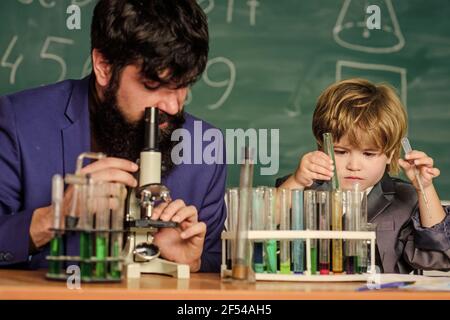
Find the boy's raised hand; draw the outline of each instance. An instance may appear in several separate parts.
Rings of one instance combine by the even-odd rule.
[[[334,166],[331,159],[328,155],[321,151],[314,151],[308,153],[303,156],[295,173],[294,176],[295,181],[302,186],[305,187],[311,186],[315,180],[330,180],[333,175]]]
[[[433,167],[434,162],[432,158],[428,156],[423,152],[414,150],[409,153],[405,155],[405,159],[399,159],[399,164],[403,169],[416,190],[421,190],[415,176],[414,171],[414,166],[416,166],[423,186],[425,189],[432,185],[432,179],[438,177],[440,174],[440,170]]]

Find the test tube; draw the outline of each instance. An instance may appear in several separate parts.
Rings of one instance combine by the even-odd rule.
[[[331,191],[332,223],[332,230],[337,231],[342,231],[343,199],[342,192],[338,190]],[[343,256],[342,239],[332,239],[332,267],[333,273],[343,273]]]
[[[64,183],[61,175],[55,174],[52,179],[52,202],[53,220],[54,236],[51,241],[50,248],[50,256],[54,257],[58,257],[62,255],[63,247],[63,241],[61,229],[61,215],[63,196]],[[49,260],[49,273],[52,274],[57,275],[61,273],[62,267],[61,261],[53,260]]]
[[[236,232],[236,227],[239,208],[239,188],[232,188],[227,190],[227,231],[232,232]],[[234,255],[235,249],[234,240],[228,240],[227,243],[227,268],[231,270],[232,268],[232,262]]]
[[[244,151],[244,160],[241,166],[239,194],[239,212],[237,224],[235,247],[235,258],[233,262],[232,273],[232,278],[239,280],[248,280],[250,275],[251,265],[251,259],[249,259],[249,248],[248,231],[250,227],[250,215],[252,203],[251,199],[252,193],[253,171],[253,162],[250,156],[250,150],[247,146]]]
[[[337,167],[335,161],[334,149],[333,144],[333,138],[331,133],[323,133],[323,138],[324,152],[330,157],[333,162],[334,168],[334,172],[333,176],[331,180],[332,184],[332,190],[336,190],[340,188],[339,186],[339,182],[337,174]]]
[[[430,211],[428,199],[425,193],[421,178],[418,171],[416,166],[413,163],[413,170],[415,177],[416,180],[419,186],[420,192],[421,190],[422,197],[426,206],[427,214],[430,215]],[[409,139],[405,137],[401,139],[401,142],[405,155],[411,152],[412,152],[412,148],[410,144]]]
[[[367,272],[369,252],[368,251],[368,247],[367,240],[360,240],[357,247],[358,263],[358,273],[365,273]],[[358,225],[358,230],[363,231],[373,231],[372,224],[368,224],[367,213],[367,193],[362,191],[361,198],[361,204],[360,217]]]
[[[114,203],[111,211],[111,215],[113,232],[111,236],[112,250],[112,257],[119,260],[123,246],[123,235],[122,231],[124,226],[124,205],[126,194],[126,190],[124,185],[117,183],[112,184],[114,195],[111,199]],[[111,270],[110,274],[112,278],[117,279],[121,279],[121,263],[118,261],[111,264]]]
[[[318,230],[317,225],[317,208],[316,195],[316,191],[312,190],[305,190],[304,193],[304,209],[306,220],[306,229],[313,231]],[[311,267],[311,271],[310,269],[312,275],[316,274],[317,270],[317,239],[310,239],[310,245]]]
[[[344,217],[345,224],[344,225],[346,231],[357,231],[360,217],[361,201],[361,196],[359,190],[358,184],[355,184],[353,191],[347,191],[343,192],[344,199],[344,208],[345,212]],[[345,270],[347,274],[353,274],[358,272],[357,259],[357,250],[358,240],[345,239],[344,243],[345,263]]]
[[[252,203],[253,203],[252,207],[251,230],[264,230],[264,187],[253,188]],[[264,272],[263,241],[255,240],[253,244],[253,267],[255,272],[260,273]]]
[[[289,211],[290,203],[289,190],[284,188],[278,189],[279,199],[280,221],[280,230],[285,231],[290,230],[290,216]],[[285,274],[290,274],[291,272],[290,267],[291,263],[290,258],[290,240],[280,240],[280,273]]]
[[[371,255],[371,248],[370,243],[368,240],[364,240],[362,253],[361,254],[362,260],[362,264],[360,267],[360,273],[368,273],[372,272],[371,268],[369,266],[369,262]],[[366,223],[365,228],[364,226],[364,231],[376,231],[377,225],[376,223]]]
[[[94,159],[98,160],[106,157],[106,154],[101,153],[87,152],[82,152],[77,158],[75,175],[79,177],[84,175],[80,174],[85,159]],[[72,229],[77,227],[79,219],[80,211],[81,207],[79,206],[77,201],[73,201],[69,213],[66,217],[66,228]],[[82,191],[78,190],[83,187],[79,184],[74,184],[73,189],[73,198],[76,199],[78,198],[78,193]],[[67,175],[66,178],[67,180]]]
[[[291,194],[292,204],[292,230],[304,230],[303,200],[303,191],[298,189],[294,189]],[[301,239],[292,241],[292,248],[293,272],[300,274],[304,272],[304,255],[305,245],[303,239]]]
[[[265,216],[266,230],[276,230],[276,188],[266,188],[264,193],[265,211]],[[277,273],[277,241],[274,239],[268,239],[265,244],[266,270],[269,273]]]
[[[99,183],[94,186],[98,189],[97,192],[95,204],[96,213],[96,249],[95,253],[96,257],[96,262],[95,275],[97,279],[105,279],[107,270],[106,265],[106,259],[108,255],[108,234],[110,222],[110,208],[109,204],[110,198],[110,183]]]
[[[330,231],[330,204],[329,197],[330,193],[326,191],[318,191],[316,196],[317,196],[318,209],[319,225],[319,230]],[[319,268],[320,274],[329,274],[330,266],[330,239],[319,239]]]
[[[93,193],[93,183],[91,177],[86,175],[85,183],[76,186],[78,191],[75,199],[77,208],[80,212],[79,224],[80,232],[80,264],[81,278],[84,280],[91,280],[92,274],[92,269],[91,258],[93,254],[93,239],[92,235],[93,223],[92,206],[88,202],[92,201]]]

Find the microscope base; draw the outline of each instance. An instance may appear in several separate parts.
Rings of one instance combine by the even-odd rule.
[[[188,265],[183,264],[179,264],[165,260],[160,258],[155,259],[147,262],[141,262],[131,263],[124,266],[125,270],[125,274],[127,278],[140,278],[142,274],[150,273],[155,274],[162,274],[171,276],[180,279],[190,279],[190,270]]]

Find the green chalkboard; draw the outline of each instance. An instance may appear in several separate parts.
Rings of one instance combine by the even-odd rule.
[[[274,175],[260,175],[260,166],[256,165],[255,184],[273,185],[275,178],[293,171],[302,155],[316,146],[311,133],[311,119],[316,99],[322,90],[337,79],[359,76],[375,81],[387,81],[393,85],[407,107],[409,118],[409,134],[413,147],[431,154],[442,173],[436,182],[441,198],[450,200],[450,2],[439,0],[406,0],[402,1],[380,0],[361,1],[355,0],[197,0],[208,15],[210,25],[211,45],[209,65],[203,77],[192,89],[186,110],[214,124],[224,130],[236,128],[279,129],[279,172]],[[95,0],[1,0],[0,8],[0,95],[69,78],[79,78],[89,73],[89,26]],[[71,4],[78,4],[81,10],[81,30],[69,30],[66,25],[67,7]],[[381,30],[367,30],[365,9],[368,4],[380,7]],[[237,185],[239,172],[237,165],[231,165],[227,184]]]

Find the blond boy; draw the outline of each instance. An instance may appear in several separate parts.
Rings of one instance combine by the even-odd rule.
[[[383,272],[408,273],[414,269],[450,269],[450,208],[443,208],[432,182],[441,173],[433,165],[433,159],[423,152],[414,150],[401,159],[401,138],[406,135],[407,125],[407,117],[404,107],[391,87],[383,84],[375,85],[364,79],[349,79],[331,85],[319,97],[313,117],[313,131],[319,150],[308,153],[303,156],[294,174],[277,181],[278,186],[293,189],[325,189],[333,174],[335,164],[341,189],[351,189],[356,181],[368,194],[368,221],[377,224],[377,264]],[[324,153],[322,135],[326,132],[331,132],[334,140],[335,163]],[[429,204],[428,210],[421,194],[419,186],[414,176],[413,163],[418,169]],[[389,176],[398,174],[401,166],[411,183]]]

